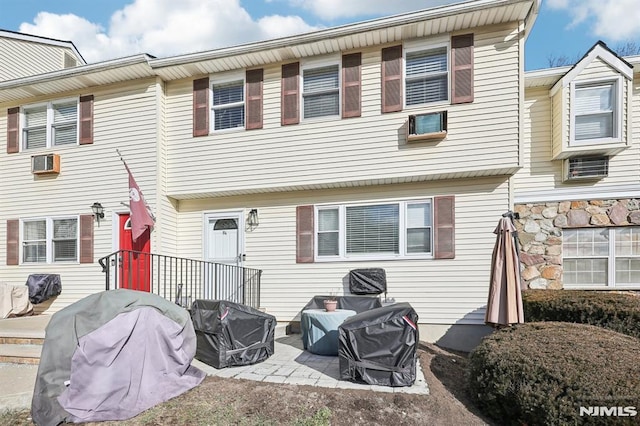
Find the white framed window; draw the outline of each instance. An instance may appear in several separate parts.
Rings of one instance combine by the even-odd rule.
[[[449,81],[450,77],[449,44],[445,42],[437,42],[425,47],[424,43],[418,44],[413,43],[404,46],[404,74],[405,106],[419,105],[432,103],[445,102],[449,101]]]
[[[30,149],[49,148],[55,146],[74,144],[78,144],[78,99],[70,99],[60,100],[39,104],[29,105],[22,107],[22,143],[23,149]]]
[[[563,234],[563,280],[565,288],[631,287],[640,287],[640,227],[592,228],[564,229]]]
[[[213,124],[213,131],[218,131],[232,129],[244,128],[245,124],[245,85],[244,76],[236,74],[234,75],[212,80],[211,88],[212,92],[212,106],[211,121]]]
[[[410,200],[406,201],[356,204],[316,206],[316,260],[338,260],[345,259],[356,260],[432,257],[432,237],[433,233],[432,200]]]
[[[302,100],[302,115],[303,119],[310,119],[322,117],[340,116],[340,65],[337,59],[336,61],[311,62],[302,65],[302,88],[301,92]]]
[[[621,142],[622,113],[622,77],[612,80],[604,80],[579,82],[571,83],[571,144],[575,145],[595,143]]]
[[[22,263],[44,263],[77,262],[79,249],[78,224],[78,217],[63,217],[61,218],[50,218],[28,219],[22,220]]]

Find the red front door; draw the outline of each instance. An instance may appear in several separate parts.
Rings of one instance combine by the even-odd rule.
[[[123,250],[119,264],[120,267],[118,287],[149,292],[151,288],[150,282],[151,272],[150,239],[150,232],[148,228],[144,233],[137,241],[133,242],[129,214],[119,214],[119,249]]]

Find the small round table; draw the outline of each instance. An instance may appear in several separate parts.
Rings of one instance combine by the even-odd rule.
[[[329,312],[322,309],[308,309],[301,312],[301,325],[302,337],[304,349],[316,354],[338,356],[338,327],[342,324],[344,320],[356,314],[356,311],[343,309],[339,309]]]

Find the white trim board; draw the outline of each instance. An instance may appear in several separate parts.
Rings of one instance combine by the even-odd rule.
[[[525,192],[519,193],[514,195],[514,204],[521,204],[543,202],[552,202],[603,199],[640,198],[640,184],[626,185],[611,186],[596,188],[591,187],[569,188],[559,188],[551,190]]]

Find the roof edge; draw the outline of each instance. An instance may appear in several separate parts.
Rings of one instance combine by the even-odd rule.
[[[604,61],[623,75],[628,79],[633,79],[633,65],[628,62],[623,58],[619,56],[602,41],[599,39],[583,57],[566,72],[564,76],[557,81],[550,90],[550,96],[552,96],[562,88],[567,86],[579,74],[597,57]]]
[[[409,24],[429,19],[434,19],[467,12],[473,12],[494,7],[527,2],[537,4],[541,0],[468,0],[464,2],[411,12],[319,30],[285,37],[254,42],[212,50],[150,60],[150,67],[159,68],[182,65],[194,62],[210,60],[242,54],[291,46],[292,44],[299,45],[323,40],[327,38],[336,38],[393,26]]]
[[[122,67],[140,64],[148,64],[153,56],[146,54],[138,54],[136,55],[81,66],[81,67],[68,68],[47,73],[34,75],[12,80],[8,80],[0,83],[0,89],[10,89],[34,83],[41,83],[55,80],[61,78],[77,77],[97,71],[102,71]],[[155,76],[150,67],[150,76]]]

